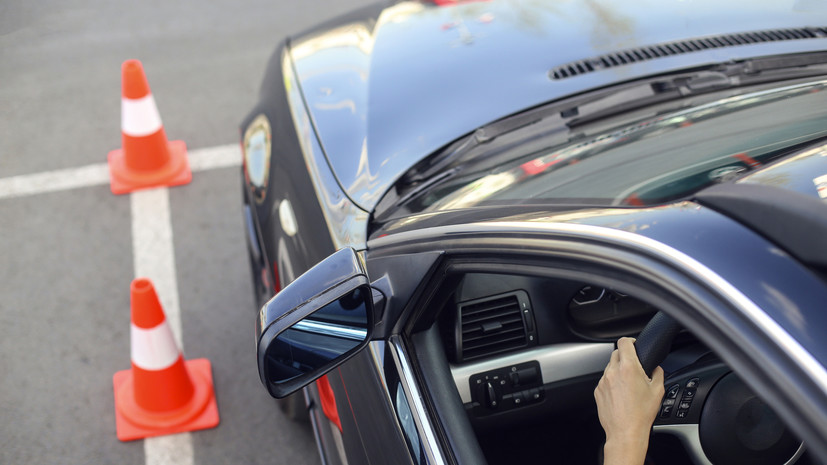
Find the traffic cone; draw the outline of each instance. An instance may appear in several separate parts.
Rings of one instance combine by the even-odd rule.
[[[118,439],[125,441],[215,427],[220,422],[213,386],[211,365],[208,359],[185,360],[175,341],[151,281],[145,278],[134,279],[131,285],[131,369],[117,372],[113,377],[116,419],[116,431]]]
[[[182,141],[168,141],[156,105],[145,76],[141,62],[137,60],[127,60],[122,65],[122,108],[121,113],[122,149],[111,151],[108,155],[111,191],[115,194],[124,194],[143,188],[188,184],[192,178],[186,152],[186,144]]]

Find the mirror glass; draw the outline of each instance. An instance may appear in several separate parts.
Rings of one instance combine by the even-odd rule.
[[[370,286],[363,286],[326,305],[284,331],[269,345],[267,352],[267,377],[269,383],[281,383],[296,377],[322,368],[356,348],[367,338],[368,330],[367,299],[371,298]]]

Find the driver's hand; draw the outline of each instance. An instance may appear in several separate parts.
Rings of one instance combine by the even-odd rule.
[[[614,351],[594,394],[598,410],[599,420],[606,434],[607,439],[604,448],[604,465],[631,464],[639,465],[644,463],[651,426],[659,410],[664,391],[664,374],[662,368],[658,367],[653,371],[652,380],[647,377],[638,359],[632,338],[621,338],[618,342],[618,349]]]

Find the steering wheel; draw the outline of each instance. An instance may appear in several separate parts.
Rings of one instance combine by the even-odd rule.
[[[761,465],[786,465],[796,463],[804,451],[804,447],[769,406],[757,396],[718,357],[702,357],[691,364],[667,375],[665,382],[665,395],[653,428],[653,433],[668,433],[678,437],[686,448],[694,463],[698,465],[716,465],[742,463]],[[639,360],[647,375],[651,376],[653,370],[665,360],[670,351],[674,337],[682,330],[677,320],[659,311],[640,333],[635,344]]]

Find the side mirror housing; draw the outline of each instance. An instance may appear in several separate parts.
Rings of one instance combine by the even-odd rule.
[[[289,284],[261,308],[256,324],[256,337],[258,370],[262,382],[273,397],[282,398],[302,388],[359,352],[371,338],[374,322],[374,310],[372,292],[367,274],[360,260],[352,248],[345,248],[334,253]]]

